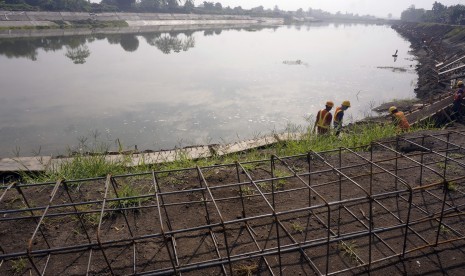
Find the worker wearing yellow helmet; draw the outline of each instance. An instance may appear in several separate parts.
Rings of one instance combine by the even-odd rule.
[[[315,124],[313,128],[313,132],[316,128],[318,134],[325,134],[329,132],[331,124],[332,119],[332,115],[329,111],[333,108],[334,104],[332,101],[327,101],[325,105],[325,109],[320,110],[317,114]]]
[[[409,130],[410,126],[406,117],[403,112],[399,111],[396,106],[392,106],[389,108],[389,112],[391,116],[393,122],[399,132],[404,132]]]
[[[336,136],[338,136],[340,134],[342,127],[343,119],[344,115],[344,111],[348,109],[351,105],[350,106],[350,101],[346,100],[347,101],[343,101],[340,107],[337,107],[335,111],[333,124],[336,132]]]
[[[462,117],[461,106],[463,101],[464,95],[464,85],[463,81],[458,81],[456,85],[458,88],[455,93],[454,95],[453,106],[453,112],[452,117],[456,119],[457,121],[461,121],[463,120]]]

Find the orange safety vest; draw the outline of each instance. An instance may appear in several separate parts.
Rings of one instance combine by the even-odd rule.
[[[338,113],[343,112],[342,108],[341,107],[337,107],[335,111],[334,118],[334,125],[338,125],[340,124],[342,120],[340,122],[338,118]]]
[[[395,119],[394,120],[396,126],[403,130],[407,130],[411,127],[410,126],[403,112],[399,111],[398,112],[394,114]]]
[[[317,126],[321,128],[328,129],[330,128],[330,125],[332,117],[331,113],[325,109],[318,111],[317,122]],[[330,119],[330,122],[328,123],[326,122],[329,115]]]

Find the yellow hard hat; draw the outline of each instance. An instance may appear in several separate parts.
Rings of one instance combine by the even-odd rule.
[[[335,104],[331,101],[327,101],[326,104],[326,106],[333,107],[334,105]]]
[[[458,81],[457,84],[458,87],[460,87],[464,85],[463,81]]]
[[[347,100],[342,102],[342,106],[348,107],[352,106],[350,105],[350,101]]]
[[[389,112],[391,113],[398,108],[396,106],[392,106],[389,108]]]

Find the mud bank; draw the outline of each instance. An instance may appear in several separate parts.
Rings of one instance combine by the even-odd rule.
[[[411,42],[413,54],[417,57],[419,62],[416,69],[419,77],[415,92],[418,98],[422,100],[427,100],[433,97],[446,93],[451,92],[450,82],[440,81],[438,76],[437,65],[448,60],[465,55],[465,28],[461,26],[456,26],[437,24],[415,23],[402,23],[391,26],[396,31]]]

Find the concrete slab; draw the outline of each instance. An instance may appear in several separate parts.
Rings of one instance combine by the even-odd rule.
[[[141,20],[158,20],[160,19],[158,15],[159,14],[153,13],[142,13],[138,15]]]
[[[26,13],[30,20],[41,21],[60,21],[64,19],[60,13],[61,12],[28,12]]]
[[[75,21],[84,20],[88,20],[93,18],[89,13],[77,12],[61,12],[62,17],[64,21]]]
[[[185,159],[194,159],[207,158],[212,156],[209,146],[200,146],[198,147],[187,148],[167,151],[161,151],[152,153],[148,153],[136,154],[132,156],[132,162],[127,164],[127,166],[135,166],[155,164],[178,161]]]
[[[49,156],[42,156],[38,157],[28,157],[8,158],[4,158],[0,159],[0,172],[4,172],[27,171],[45,171],[50,164],[52,158]]]
[[[186,14],[174,14],[172,15],[175,20],[188,20],[190,19],[188,15]]]
[[[21,12],[23,13],[19,13],[5,14],[5,19],[11,21],[29,21],[30,19],[26,14],[25,12]]]
[[[278,141],[295,141],[302,140],[305,136],[307,134],[303,133],[280,133],[282,134],[278,134],[274,135],[274,138]]]
[[[84,28],[77,28],[75,29],[64,29],[63,31],[63,35],[89,35],[93,33],[94,32],[90,29]]]
[[[98,13],[100,14],[95,14],[94,18],[97,20],[106,21],[116,21],[120,20],[119,16],[115,13]]]
[[[168,14],[158,14],[158,17],[162,20],[171,20],[175,19],[172,15],[167,13]]]
[[[137,20],[141,20],[141,19],[138,14],[134,13],[118,13],[118,18],[119,16],[120,20],[131,20],[135,21]]]
[[[163,151],[159,151],[151,153],[144,153],[128,155],[109,155],[105,156],[105,160],[108,162],[120,164],[127,167],[132,167],[136,166],[156,164],[168,162],[172,162],[185,159],[194,159],[207,158],[212,156],[209,146],[201,146],[197,147],[192,147],[180,149]],[[68,158],[61,158],[51,159],[50,164],[47,168],[54,170],[59,170],[61,166],[65,164],[74,161],[72,157]]]
[[[262,137],[264,138],[259,138],[235,143],[226,145],[221,145],[213,146],[212,149],[217,155],[224,155],[244,151],[269,145],[278,142],[278,140],[274,137]]]
[[[283,133],[270,136],[243,141],[225,145],[216,145],[189,147],[181,149],[154,152],[150,153],[142,153],[130,155],[108,155],[104,157],[107,162],[119,163],[128,167],[156,164],[177,161],[185,159],[195,159],[208,158],[214,155],[223,155],[240,152],[273,144],[280,141],[299,140],[304,138],[305,134],[301,133]],[[47,156],[43,157],[32,157],[6,158],[0,159],[0,172],[21,171],[27,170],[32,171],[59,170],[62,165],[73,161],[73,157],[65,158],[53,158]]]

